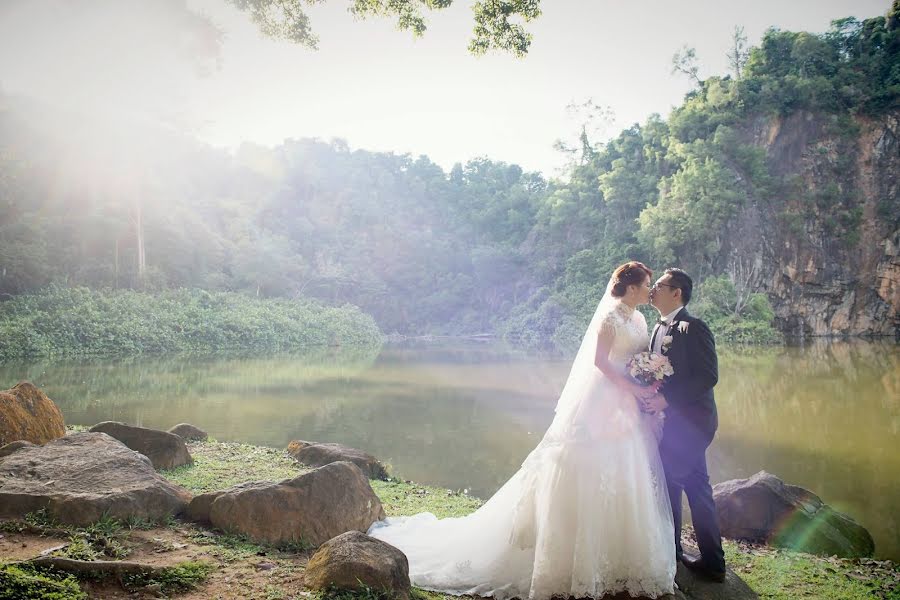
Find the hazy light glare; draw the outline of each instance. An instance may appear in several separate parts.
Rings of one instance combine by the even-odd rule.
[[[11,91],[24,93],[56,104],[66,109],[115,122],[127,120],[185,125],[184,119],[190,111],[188,92],[196,77],[196,63],[185,56],[187,41],[181,29],[185,12],[172,1],[149,2],[138,0],[99,1],[29,0],[8,2],[0,13],[0,62],[3,74],[0,83]]]
[[[394,19],[356,20],[347,13],[348,2],[331,0],[307,8],[313,28],[320,39],[320,51],[263,37],[247,16],[221,0],[7,0],[0,4],[0,85],[8,91],[32,95],[115,122],[131,121],[161,123],[198,135],[209,143],[235,149],[245,140],[271,146],[291,137],[345,138],[353,148],[427,155],[445,168],[480,155],[550,172],[568,159],[552,148],[559,137],[573,141],[580,127],[566,113],[567,104],[589,100],[611,108],[616,117],[609,133],[645,120],[653,111],[666,115],[690,87],[689,82],[670,73],[670,56],[685,43],[696,46],[703,77],[727,72],[726,52],[733,25],[744,25],[751,44],[757,42],[767,27],[823,32],[831,19],[852,15],[863,18],[885,13],[887,0],[849,0],[737,3],[715,1],[618,3],[605,1],[544,0],[542,17],[529,26],[536,40],[524,61],[500,53],[474,58],[465,51],[472,27],[470,2],[458,0],[449,9],[432,13],[424,39],[396,31]],[[225,32],[220,70],[197,78],[197,63],[186,55],[192,41],[185,39],[184,26],[192,11],[206,13]]]

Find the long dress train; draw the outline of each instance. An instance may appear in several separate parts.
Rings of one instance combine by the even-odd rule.
[[[591,350],[601,328],[616,331],[609,359],[624,371],[628,357],[647,348],[647,326],[642,314],[622,303],[606,301],[596,311],[558,405],[553,423],[518,471],[479,509],[466,517],[438,519],[428,512],[374,523],[368,533],[401,549],[408,556],[411,582],[421,588],[455,594],[546,600],[553,596],[599,597],[624,591],[634,596],[658,597],[673,592],[675,569],[672,514],[657,448],[658,418],[640,412],[634,397],[623,392],[594,367]]]

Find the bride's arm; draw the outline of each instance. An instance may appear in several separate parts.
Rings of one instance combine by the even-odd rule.
[[[594,363],[597,368],[612,382],[625,392],[633,395],[636,397],[642,397],[648,394],[648,388],[645,388],[630,379],[609,361],[609,356],[615,336],[615,328],[608,325],[601,325],[598,334]]]

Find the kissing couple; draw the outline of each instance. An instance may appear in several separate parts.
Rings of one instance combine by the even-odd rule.
[[[589,324],[556,407],[554,419],[536,448],[526,458],[520,468],[480,509],[465,517],[440,519],[429,513],[387,519],[373,524],[368,533],[401,549],[408,557],[411,583],[422,588],[451,594],[544,600],[554,597],[598,598],[619,593],[654,598],[673,593],[677,561],[717,582],[725,579],[725,561],[704,454],[719,424],[712,390],[718,378],[714,337],[705,323],[687,312],[694,283],[681,269],[669,269],[651,286],[652,270],[633,260],[616,268]],[[674,373],[655,385],[643,385],[628,375],[628,365],[635,355],[648,350],[667,357]],[[681,543],[682,491],[687,495],[701,556],[684,554]],[[636,306],[650,303],[661,315],[649,336],[646,320]]]

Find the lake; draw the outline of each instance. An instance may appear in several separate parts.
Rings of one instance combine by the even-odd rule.
[[[143,357],[120,360],[53,360],[0,364],[3,388],[25,378],[39,385],[61,408],[68,424],[90,425],[109,419],[163,430],[181,421],[196,424],[219,440],[284,447],[293,439],[339,442],[371,452],[387,464],[395,476],[488,497],[518,468],[552,419],[555,402],[568,373],[570,358],[551,353],[525,352],[499,343],[440,342],[389,345],[379,350],[324,350],[297,356],[235,358]],[[876,556],[900,560],[900,346],[892,343],[860,341],[820,342],[800,347],[720,348],[720,382],[716,389],[721,428],[708,455],[713,482],[745,477],[763,469],[820,494],[824,501],[859,520],[876,538]]]

